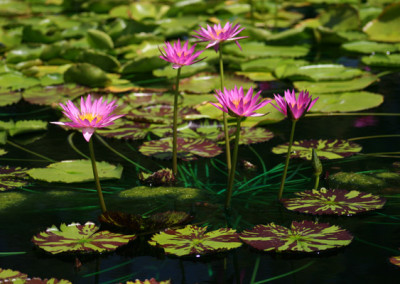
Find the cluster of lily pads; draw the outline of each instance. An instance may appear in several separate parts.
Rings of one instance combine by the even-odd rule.
[[[163,3],[120,1],[37,1],[0,2],[1,14],[8,16],[0,21],[0,51],[3,59],[0,63],[0,106],[9,106],[22,100],[40,106],[62,107],[69,120],[62,119],[58,124],[80,129],[89,143],[91,159],[58,162],[36,153],[32,154],[51,162],[46,168],[25,168],[5,166],[0,168],[1,192],[19,188],[34,180],[69,183],[91,181],[93,171],[103,213],[98,219],[107,230],[102,230],[92,222],[64,224],[51,227],[31,238],[34,244],[51,254],[65,253],[110,252],[136,239],[138,233],[152,234],[147,243],[164,249],[164,253],[178,256],[196,256],[239,248],[244,242],[256,250],[283,252],[313,252],[347,246],[354,238],[349,232],[339,226],[309,221],[293,221],[289,228],[273,223],[257,225],[240,233],[229,227],[211,231],[195,225],[182,226],[193,219],[189,214],[175,211],[155,214],[148,217],[106,210],[98,179],[121,178],[123,167],[95,161],[92,142],[94,130],[102,137],[131,141],[150,138],[139,147],[139,152],[148,157],[164,159],[178,158],[183,161],[216,157],[236,137],[235,146],[265,142],[273,138],[273,133],[261,126],[280,121],[286,116],[296,121],[309,111],[321,116],[327,113],[357,111],[380,106],[384,96],[363,90],[380,79],[368,67],[400,67],[400,38],[394,32],[400,19],[400,3],[372,9],[362,6],[359,11],[349,4],[324,5],[315,18],[304,19],[300,13],[291,11],[292,3],[282,3],[273,18],[270,12],[276,4],[253,1],[254,8],[244,2],[204,1],[167,1]],[[329,214],[348,216],[384,207],[385,198],[355,190],[315,189],[294,193],[300,197],[279,199],[288,210],[316,215]],[[288,98],[275,96],[275,105],[264,103],[257,112],[270,114],[263,116],[246,115],[235,94],[257,88],[256,82],[270,81],[290,81],[297,90],[308,90],[306,100],[300,104],[295,95],[294,100],[302,111],[297,117]],[[281,198],[289,158],[312,159],[312,148],[322,160],[344,158],[361,151],[361,146],[349,140],[337,139],[293,141],[293,134],[290,142],[272,148],[274,154],[287,153],[287,161],[282,181]],[[185,63],[170,61],[190,53],[187,45],[165,43],[165,39],[186,37],[202,39],[208,31],[213,40],[221,34],[211,30],[206,23],[212,23],[222,32],[226,32],[220,24],[224,18],[240,18],[242,51],[232,44],[212,41],[208,46],[220,51],[220,65],[217,69],[218,55],[212,50],[205,50],[200,55],[205,58],[197,63],[193,57]],[[340,44],[344,51],[363,54],[364,70],[336,63],[313,64],[310,55],[313,44],[321,53],[320,46],[325,43]],[[0,143],[27,150],[15,142],[21,134],[42,132],[47,129],[47,122],[38,120],[0,121]],[[173,174],[167,168],[155,173],[140,173],[140,179],[147,184],[156,185],[176,182],[176,167]],[[30,283],[27,274],[0,268],[0,280]],[[65,280],[31,278],[38,283],[70,283]],[[229,173],[228,192],[232,189],[235,178],[235,166]],[[165,61],[169,61],[179,70],[177,84],[173,85],[176,74]],[[127,283],[170,283],[152,279]],[[224,112],[232,115],[227,132]],[[82,103],[79,111],[72,102],[80,97]],[[233,94],[230,102],[223,99],[230,89]],[[281,32],[271,32],[267,29],[287,29]],[[398,265],[398,256],[389,261]],[[171,124],[177,125],[177,138]],[[61,11],[77,12],[70,16]],[[308,92],[319,99],[312,101]],[[223,76],[223,65],[229,71]],[[0,149],[0,155],[6,155],[7,151]],[[215,104],[214,89],[219,102]],[[236,129],[233,120],[237,119]]]

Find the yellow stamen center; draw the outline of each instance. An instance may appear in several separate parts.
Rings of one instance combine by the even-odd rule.
[[[237,107],[238,107],[240,100],[233,100],[232,103]]]
[[[85,120],[85,119],[89,121],[90,122],[91,122],[95,119],[97,119],[97,121],[100,121],[101,120],[101,116],[95,115],[91,113],[85,113],[87,114],[83,114],[79,115],[79,117],[81,120]]]

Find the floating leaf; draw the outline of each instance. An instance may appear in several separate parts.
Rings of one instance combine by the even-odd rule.
[[[90,46],[96,49],[104,49],[106,50],[115,48],[112,40],[110,36],[106,33],[102,31],[93,29],[89,29],[87,32],[87,40]]]
[[[62,182],[66,183],[83,182],[94,181],[93,174],[90,160],[68,160],[50,164],[45,168],[33,168],[27,171],[27,172],[32,178],[49,182]],[[120,164],[117,166],[109,164],[105,162],[96,162],[98,173],[100,179],[119,179],[121,176],[123,168]]]
[[[63,85],[52,86],[42,87],[35,87],[25,90],[23,96],[24,100],[30,102],[28,103],[43,105],[50,105],[58,103],[64,103],[68,100],[72,100],[77,97],[82,96],[90,90],[87,88],[73,84],[67,84]]]
[[[326,11],[322,12],[320,15],[319,20],[322,25],[334,31],[338,31],[357,30],[360,25],[360,21],[357,9],[352,6],[348,4],[340,4],[336,5],[328,6]]]
[[[338,215],[351,215],[372,210],[381,209],[384,205],[386,201],[385,199],[370,193],[365,193],[354,190],[351,191],[335,189],[328,189],[322,188],[319,190],[309,190],[302,192],[296,192],[295,195],[300,196],[299,198],[283,199],[281,201],[288,210],[317,215],[331,214]]]
[[[22,97],[21,92],[12,91],[0,88],[0,105],[1,107],[13,104],[19,102],[19,101]]]
[[[141,122],[159,123],[168,124],[172,123],[173,117],[173,106],[169,105],[150,105],[152,106],[148,106],[138,109],[134,109],[129,112],[126,116],[126,118],[136,121]],[[189,115],[196,115],[200,113],[194,109],[186,107],[182,107],[178,109],[178,118],[179,118],[178,122],[183,119]]]
[[[135,235],[126,235],[114,233],[107,231],[102,231],[98,232],[99,228],[93,222],[88,222],[83,225],[76,223],[72,223],[68,225],[62,223],[59,230],[55,225],[45,231],[33,236],[32,241],[33,243],[42,249],[52,254],[55,254],[67,252],[100,252],[112,251],[126,244],[130,241],[136,239]]]
[[[36,277],[32,278],[29,278],[23,279],[22,283],[17,281],[12,283],[19,284],[71,284],[73,283],[69,281],[64,279],[59,280],[55,278],[46,279],[48,278],[43,279]]]
[[[361,53],[366,54],[370,54],[381,53],[386,54],[399,51],[400,49],[400,45],[396,44],[382,43],[371,41],[358,41],[354,42],[344,43],[341,47],[345,50],[347,51]]]
[[[179,256],[203,254],[237,248],[242,245],[235,230],[228,228],[222,228],[214,231],[206,232],[207,227],[198,227],[194,225],[187,225],[185,228],[174,230],[168,229],[153,236],[149,243],[154,246],[162,247],[167,254],[173,254]]]
[[[312,156],[312,151],[313,147],[316,150],[317,154],[320,159],[335,159],[344,158],[355,154],[361,151],[362,147],[356,143],[345,140],[335,139],[325,140],[319,139],[321,140],[308,140],[294,141],[293,143],[291,157],[294,158],[300,158],[308,160],[311,160]],[[286,154],[288,150],[288,142],[277,146],[272,149],[272,152],[276,154]]]
[[[396,256],[389,258],[389,261],[393,264],[400,267],[400,256]]]
[[[7,154],[8,152],[1,148],[0,149],[0,156]]]
[[[2,283],[6,281],[10,281],[11,284],[13,281],[13,279],[25,279],[29,276],[28,275],[21,272],[12,270],[10,269],[4,269],[0,268],[0,283]]]
[[[222,153],[221,148],[215,143],[209,140],[203,139],[197,139],[179,138],[178,136],[177,143],[177,153],[179,158],[185,161],[196,160],[198,156],[210,158],[218,155]],[[159,140],[145,141],[139,148],[139,150],[143,155],[150,156],[162,159],[172,159],[172,137],[168,137]]]
[[[147,173],[143,172],[139,173],[139,179],[142,184],[150,186],[163,186],[172,185],[176,183],[176,179],[171,169],[167,168],[156,171],[156,172],[152,173]]]
[[[103,70],[96,66],[88,63],[79,63],[72,66],[64,73],[64,81],[67,83],[76,83],[84,86],[93,87],[91,88],[98,87],[105,87],[109,85],[111,81]]]
[[[359,90],[363,89],[367,87],[378,80],[377,76],[371,74],[348,80],[344,81],[322,82],[318,82],[298,81],[293,83],[297,90],[306,90],[313,94],[330,93],[345,92]]]
[[[27,169],[22,168],[18,167],[11,167],[7,166],[5,167],[0,167],[0,192],[5,191],[24,186],[29,183],[26,179],[28,178],[27,172],[26,174]]]
[[[311,110],[313,112],[351,112],[363,110],[368,109],[379,106],[383,103],[384,97],[383,95],[371,93],[372,92],[359,91],[361,92],[350,92],[331,94],[319,94],[318,96],[319,98]]]
[[[241,68],[242,71],[267,72],[272,72],[279,66],[283,65],[294,66],[292,67],[299,66],[303,66],[308,64],[308,61],[296,59],[288,58],[272,57],[270,58],[262,58],[249,61],[246,61],[240,64]]]
[[[266,129],[259,127],[241,127],[240,133],[239,144],[242,145],[247,145],[256,143],[260,143],[268,141],[274,137],[273,133],[270,131]],[[231,140],[235,139],[234,134],[236,132],[236,128],[232,128],[229,130],[230,138]],[[224,139],[225,139],[224,133],[221,133],[218,138],[220,144],[221,143],[225,143]]]
[[[111,129],[102,129],[96,130],[96,133],[102,136],[114,138],[119,139],[124,139],[135,140],[144,139],[151,130],[150,127],[151,126],[149,123],[145,123],[131,122],[127,120],[117,122],[119,127],[114,127]]]
[[[253,229],[243,231],[240,235],[242,241],[258,250],[267,251],[275,251],[280,252],[284,251],[313,252],[336,248],[349,245],[354,237],[347,231],[337,226],[326,223],[318,223],[310,221],[305,221],[299,222],[293,221],[291,225],[290,229],[273,223],[266,225],[256,225]]]
[[[0,86],[3,88],[7,88],[13,90],[18,90],[27,88],[35,86],[40,84],[40,82],[38,79],[26,76],[21,73],[15,71],[13,72],[6,73],[4,74],[0,74]]]
[[[364,26],[363,31],[368,35],[370,39],[375,41],[394,42],[400,42],[400,35],[398,31],[398,27],[400,26],[400,3],[393,3],[390,5],[386,6],[382,13],[380,14],[378,18],[371,21]]]
[[[295,46],[281,46],[267,45],[261,42],[248,42],[241,44],[242,48],[246,52],[241,52],[236,45],[229,45],[223,48],[225,53],[236,56],[249,58],[272,57],[291,57],[293,58],[306,56],[310,50],[310,46],[293,45]]]
[[[385,67],[400,67],[400,54],[387,54],[385,55],[381,54],[378,54],[369,56],[364,56],[360,59],[364,64],[372,66]]]

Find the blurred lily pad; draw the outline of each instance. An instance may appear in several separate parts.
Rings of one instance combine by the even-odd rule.
[[[7,191],[12,189],[21,187],[26,185],[29,184],[27,172],[26,174],[27,169],[18,167],[12,167],[7,166],[3,167],[0,167],[0,192],[3,191]]]
[[[89,89],[84,87],[73,84],[67,84],[63,85],[52,86],[42,87],[33,87],[26,90],[23,94],[24,100],[30,102],[28,103],[43,105],[53,105],[59,103],[63,103],[68,100],[72,100],[76,98],[85,94]]]
[[[400,54],[376,54],[374,55],[368,56],[364,56],[360,59],[364,64],[372,66],[385,67],[400,67]]]
[[[32,178],[49,182],[62,182],[67,183],[82,182],[93,181],[94,179],[90,160],[67,160],[65,161],[59,162],[48,165],[46,168],[33,168],[27,171],[27,172]],[[123,168],[121,165],[116,166],[109,164],[105,162],[96,162],[98,173],[100,179],[119,179],[121,176]]]
[[[0,88],[0,106],[5,106],[13,104],[18,102],[22,97],[21,92],[16,91],[12,91],[3,89]]]
[[[105,87],[111,83],[111,81],[103,70],[96,66],[88,63],[79,63],[72,66],[64,73],[64,81],[67,83],[76,83],[84,86],[93,87]]]
[[[114,44],[112,38],[106,33],[100,30],[93,29],[89,29],[87,32],[87,40],[89,44],[92,48],[98,49],[109,50],[114,48]]]
[[[13,71],[15,72],[3,73],[5,74],[0,74],[0,85],[4,88],[3,90],[6,88],[13,90],[19,90],[27,88],[38,85],[40,85],[40,80],[37,79],[32,77],[28,77],[19,72]]]
[[[319,22],[324,26],[334,31],[338,31],[357,30],[360,25],[360,21],[357,9],[349,4],[339,4],[327,6],[326,10],[321,13],[319,18]]]
[[[0,268],[0,281],[6,283],[6,281],[11,283],[15,280],[14,279],[25,279],[29,276],[28,275],[19,271],[15,271],[10,269],[4,269]]]
[[[320,159],[335,159],[344,158],[356,154],[362,150],[361,146],[353,142],[345,140],[335,139],[325,140],[319,139],[321,140],[309,140],[293,141],[292,149],[291,158],[300,158],[308,160],[311,160],[312,156],[312,151],[313,147],[316,150],[317,154]],[[276,154],[286,154],[288,150],[288,142],[277,146],[272,149],[272,152]]]
[[[386,54],[400,51],[400,44],[381,43],[372,41],[357,41],[353,42],[345,43],[340,47],[347,51],[360,53],[365,54],[372,54],[379,53]]]

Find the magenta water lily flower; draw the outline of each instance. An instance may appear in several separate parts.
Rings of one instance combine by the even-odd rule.
[[[85,102],[84,97],[81,97],[80,110],[76,107],[72,101],[69,101],[64,105],[60,103],[60,106],[64,109],[63,114],[68,118],[72,120],[72,122],[50,122],[54,124],[62,125],[74,128],[80,128],[86,141],[87,141],[88,143],[96,128],[101,128],[109,126],[115,123],[113,121],[125,115],[113,115],[111,114],[117,107],[115,100],[110,102],[104,101],[102,96],[100,99],[95,99],[93,103],[92,103],[90,94],[88,95]]]
[[[254,89],[250,88],[245,96],[242,86],[238,89],[236,85],[233,89],[229,90],[226,88],[224,88],[224,92],[216,90],[217,95],[214,96],[218,99],[219,104],[210,103],[224,112],[232,116],[237,117],[262,116],[266,114],[255,113],[256,110],[268,104],[272,100],[261,100],[260,95],[261,91],[257,92],[253,97],[253,90]]]
[[[247,38],[247,36],[237,37],[237,36],[243,29],[238,23],[234,26],[228,21],[222,29],[221,24],[215,24],[214,27],[207,25],[207,29],[200,26],[200,30],[195,31],[198,35],[193,36],[197,38],[202,42],[210,42],[205,48],[214,47],[215,51],[217,52],[219,48],[220,43],[226,41],[235,41],[238,47],[242,50],[242,49],[238,41],[240,39]]]
[[[305,91],[301,91],[296,99],[295,91],[286,90],[284,93],[284,98],[280,95],[274,95],[277,106],[271,103],[276,109],[286,116],[290,117],[293,120],[297,120],[303,116],[307,112],[311,109],[318,99],[318,97],[312,100],[312,96],[309,95],[309,92]]]
[[[194,52],[196,44],[189,49],[189,41],[186,41],[182,47],[179,38],[178,41],[172,44],[168,42],[165,43],[164,52],[160,49],[161,54],[160,58],[173,64],[172,67],[175,69],[181,68],[183,66],[191,65],[204,59],[204,58],[196,60],[203,51]]]

